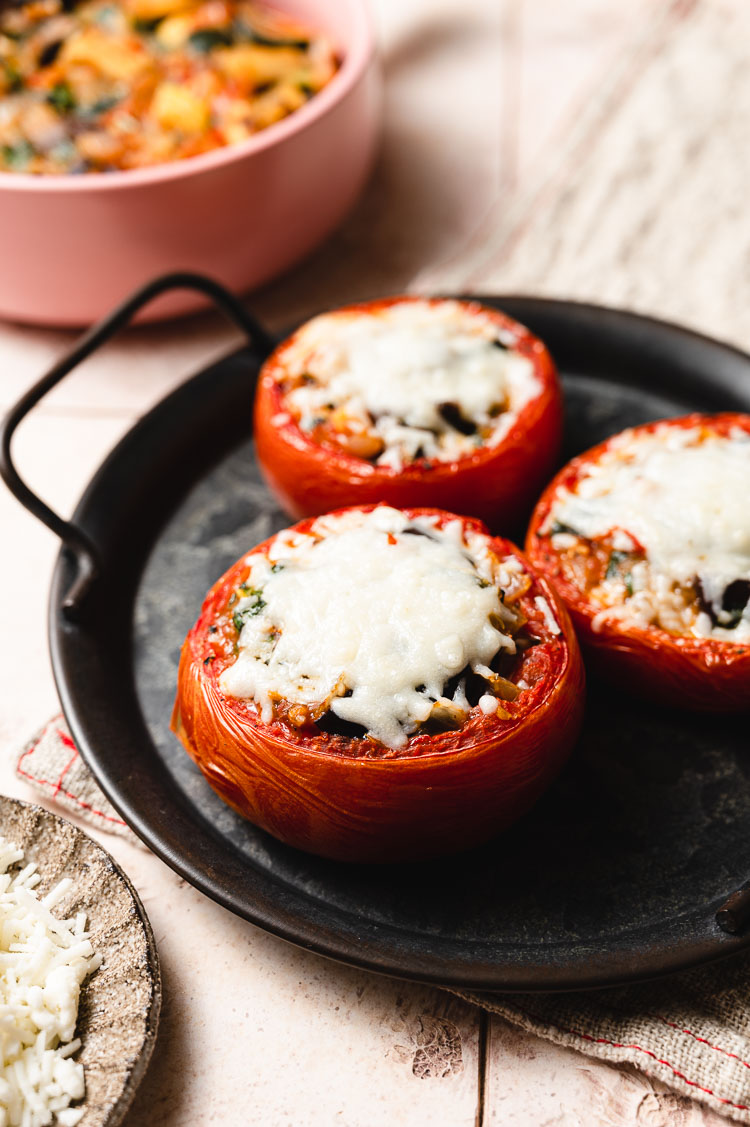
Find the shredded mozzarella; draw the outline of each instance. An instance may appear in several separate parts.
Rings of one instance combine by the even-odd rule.
[[[83,913],[63,921],[51,913],[72,883],[66,878],[41,900],[34,888],[41,880],[34,864],[25,865],[19,872],[13,871],[23,859],[21,851],[0,836],[0,1092],[0,1127],[43,1127],[55,1123],[61,1127],[75,1127],[85,1110],[68,1106],[84,1096],[84,1066],[70,1058],[81,1046],[75,1032],[81,983],[100,965],[100,957],[93,952]]]
[[[535,604],[542,614],[547,628],[552,635],[560,635],[561,629],[547,599],[541,596],[536,596],[534,600]]]
[[[374,462],[397,469],[419,457],[450,462],[483,444],[499,444],[523,406],[540,393],[541,387],[530,360],[512,349],[513,339],[480,311],[468,309],[457,302],[448,300],[433,304],[424,301],[402,302],[374,311],[340,311],[315,318],[302,329],[284,359],[292,374],[312,376],[315,380],[287,392],[286,401],[304,429],[309,429],[334,406],[359,430],[381,438],[385,447]],[[476,429],[467,435],[454,427],[444,412],[447,404]],[[486,438],[479,437],[480,428],[489,431]]]
[[[655,599],[662,613],[671,611],[673,585],[688,585],[697,580],[706,603],[712,608],[717,624],[712,630],[710,616],[688,613],[692,632],[740,642],[750,640],[750,601],[737,625],[726,630],[729,616],[723,605],[724,592],[735,580],[750,580],[750,435],[737,429],[730,437],[707,434],[699,428],[679,428],[666,425],[644,435],[625,431],[598,462],[590,463],[573,490],[559,490],[549,517],[588,540],[609,536],[615,549],[632,552],[638,543],[646,552],[647,568],[637,564],[632,573],[633,591],[623,610],[601,612],[607,617],[639,615],[645,621],[653,618]],[[687,629],[687,621],[675,623],[675,629]],[[556,545],[567,532],[553,537]],[[673,608],[676,615],[682,603]],[[613,577],[609,585],[620,581]]]
[[[274,698],[306,704],[324,702],[337,717],[359,725],[375,739],[392,748],[400,748],[437,705],[469,709],[462,681],[449,702],[443,696],[445,684],[468,667],[482,677],[498,651],[516,652],[510,627],[516,625],[516,614],[503,604],[501,585],[511,588],[518,574],[518,560],[497,560],[488,548],[488,537],[465,532],[459,519],[439,528],[434,517],[411,520],[397,510],[382,505],[369,513],[357,511],[317,519],[308,535],[281,533],[271,544],[266,555],[249,555],[250,575],[243,589],[248,593],[235,605],[235,621],[241,623],[238,659],[219,677],[222,690],[231,696],[255,700],[264,723],[271,722]]]

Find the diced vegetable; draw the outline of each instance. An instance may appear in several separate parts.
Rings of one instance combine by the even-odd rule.
[[[197,6],[197,0],[126,0],[126,9],[134,20],[145,21],[151,21],[158,20],[164,17],[192,10]]]
[[[23,80],[14,63],[4,59],[0,67],[0,93],[14,93],[23,88]]]
[[[185,87],[172,82],[164,82],[157,88],[152,104],[152,113],[162,128],[179,130],[184,133],[200,132],[208,126],[210,115],[210,108],[208,104]]]
[[[157,21],[154,31],[156,39],[159,45],[167,50],[176,50],[184,46],[193,32],[193,21],[189,15],[179,14]]]
[[[72,110],[76,107],[76,100],[67,82],[62,81],[55,84],[52,88],[47,96],[47,101],[51,105],[60,113],[66,113]]]
[[[91,131],[79,134],[76,140],[77,150],[81,157],[95,165],[114,165],[122,153],[124,145],[122,138],[115,137],[103,131]]]
[[[26,141],[22,141],[14,145],[2,145],[0,148],[0,153],[3,163],[9,168],[16,171],[26,171],[27,166],[34,156],[34,151],[32,146]]]
[[[622,563],[626,561],[630,558],[630,554],[626,552],[618,550],[613,550],[610,555],[605,577],[609,579],[618,575]]]
[[[233,47],[216,51],[215,56],[216,64],[222,72],[247,88],[254,87],[283,78],[288,69],[300,66],[300,51],[288,48],[278,49],[247,44],[239,44]]]
[[[110,78],[116,80],[132,81],[150,67],[152,63],[146,50],[137,40],[123,40],[115,38],[97,27],[91,27],[77,33],[68,40],[62,49],[60,57],[65,64],[80,63],[86,64]]]

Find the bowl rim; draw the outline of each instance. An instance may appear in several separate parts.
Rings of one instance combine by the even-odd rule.
[[[346,4],[354,18],[354,26],[350,41],[342,51],[344,60],[334,76],[314,97],[286,117],[237,144],[224,145],[204,153],[174,161],[160,163],[140,169],[117,170],[100,174],[75,176],[63,173],[48,176],[0,171],[0,192],[8,191],[24,193],[70,193],[112,191],[141,187],[209,172],[281,144],[325,116],[347,97],[367,69],[375,53],[376,43],[372,14],[367,0],[337,0]]]

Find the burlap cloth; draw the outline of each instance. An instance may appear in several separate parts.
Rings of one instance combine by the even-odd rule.
[[[629,1062],[683,1094],[707,1103],[716,1111],[744,1123],[750,1123],[750,960],[743,955],[648,984],[616,989],[557,995],[492,995],[460,992],[462,997],[545,1039],[612,1062]],[[111,806],[80,757],[62,718],[56,717],[26,745],[17,760],[16,772],[27,784],[66,811],[103,830],[138,840]]]

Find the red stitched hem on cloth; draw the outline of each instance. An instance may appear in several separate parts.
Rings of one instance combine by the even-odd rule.
[[[592,1043],[599,1044],[604,1044],[617,1048],[624,1048],[641,1052],[667,1068],[678,1078],[688,1085],[710,1095],[720,1103],[738,1110],[750,1110],[750,1105],[742,1105],[720,1096],[712,1090],[696,1082],[689,1079],[669,1062],[658,1057],[654,1052],[636,1044],[619,1043],[605,1038],[596,1038],[579,1030],[571,1028],[565,1028],[558,1026],[562,1031]],[[540,1020],[526,1011],[518,1010],[533,1021]]]
[[[682,1033],[691,1037],[700,1043],[736,1061],[750,1070],[750,1062],[745,1060],[737,1054],[720,1046],[715,1044],[691,1030],[677,1023],[672,1022],[663,1015],[656,1013],[648,1015],[660,1021],[676,1031]],[[624,1015],[624,1011],[620,1011]]]
[[[66,775],[73,765],[78,757],[78,752],[72,740],[63,732],[58,728],[54,731],[65,747],[72,751],[71,757],[60,775],[54,791],[55,795],[62,790],[62,783]]]
[[[596,1038],[575,1029],[568,1029],[567,1032],[580,1037],[585,1040],[595,1043],[602,1043],[615,1047],[635,1050],[643,1053],[671,1070],[674,1075],[690,1086],[694,1087],[703,1092],[710,1095],[721,1103],[739,1110],[750,1110],[750,1105],[742,1105],[735,1103],[728,1099],[720,1096],[712,1090],[689,1079],[682,1073],[667,1061],[658,1057],[654,1052],[636,1044],[628,1044],[615,1042],[604,1038]]]
[[[631,1049],[644,1053],[659,1063],[670,1069],[674,1075],[690,1086],[695,1087],[699,1090],[714,1097],[720,1102],[739,1110],[750,1110],[750,1105],[740,1105],[718,1095],[714,1091],[703,1086],[696,1082],[689,1079],[682,1073],[667,1061],[658,1057],[654,1052],[636,1044],[629,1044],[619,1043],[603,1038],[596,1038],[571,1028],[568,1032],[590,1042],[607,1044],[613,1047]]]
[[[55,730],[55,734],[59,737],[62,743],[69,749],[75,752],[77,756],[78,751],[73,739],[58,727]],[[40,739],[34,742],[33,747],[36,747],[41,740],[42,736]]]
[[[126,823],[122,819],[111,816],[86,802],[77,795],[63,788],[62,783],[65,776],[72,766],[79,754],[72,739],[56,728],[55,733],[67,747],[73,748],[74,753],[62,772],[57,782],[41,778],[24,770],[22,766],[24,759],[36,749],[41,741],[47,729],[45,728],[39,738],[30,743],[19,759],[17,766],[17,772],[33,783],[51,788],[54,794],[61,793],[84,809],[105,820],[124,827]]]
[[[717,1051],[735,1060],[747,1068],[750,1068],[750,1064],[742,1058],[736,1054],[719,1046],[714,1044],[690,1030],[672,1022],[671,1022],[662,1015],[656,1014],[657,1019],[661,1021],[673,1029],[687,1035],[691,1036],[697,1041],[716,1051]]]

